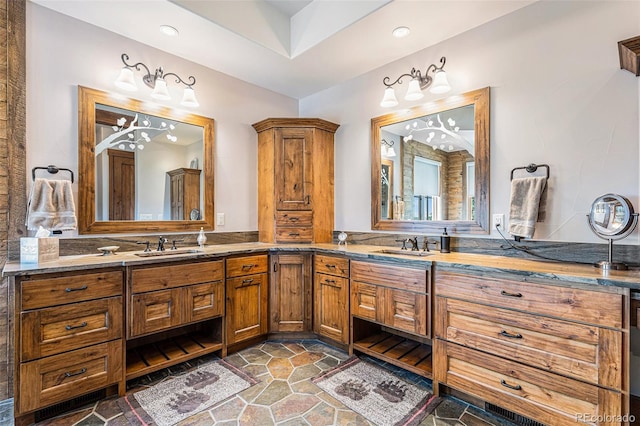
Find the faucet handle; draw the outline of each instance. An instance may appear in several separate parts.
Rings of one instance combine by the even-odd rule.
[[[172,243],[171,250],[175,250],[177,249],[176,244],[178,242],[182,242],[185,240],[183,239],[175,239],[171,241],[173,242]]]
[[[407,250],[406,243],[410,240],[408,239],[397,239],[394,241],[398,242],[402,242],[403,245],[402,246],[401,250]]]
[[[136,244],[146,244],[146,248],[145,248],[144,252],[149,252],[151,251],[150,246],[150,241],[146,240],[148,241],[137,241]]]

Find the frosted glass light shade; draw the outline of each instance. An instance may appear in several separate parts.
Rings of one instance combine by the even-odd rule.
[[[188,87],[184,89],[183,99],[182,97],[181,105],[188,107],[197,107],[200,105],[199,104],[195,96],[195,92],[194,91],[191,87]]]
[[[385,145],[382,145],[381,150],[381,155],[383,156],[387,156],[388,154],[388,153],[387,149]]]
[[[399,104],[396,98],[394,89],[388,86],[385,90],[383,99],[380,103],[380,106],[385,107],[393,107]]]
[[[443,70],[439,70],[435,72],[432,84],[430,88],[430,92],[436,94],[440,94],[448,92],[452,88],[449,84],[446,76],[446,72]]]
[[[127,67],[123,67],[117,79],[114,84],[119,88],[128,91],[137,91],[137,86],[134,79],[134,75],[131,69]]]
[[[424,96],[420,88],[420,84],[418,80],[418,79],[415,78],[410,81],[408,89],[404,99],[408,101],[413,101],[418,100],[423,98]]]
[[[155,86],[153,92],[151,93],[151,97],[158,100],[170,100],[171,97],[168,91],[166,83],[164,79],[158,78],[155,82]]]
[[[385,154],[389,157],[393,157],[397,155],[396,154],[395,151],[393,147],[391,147],[387,150],[387,154]]]

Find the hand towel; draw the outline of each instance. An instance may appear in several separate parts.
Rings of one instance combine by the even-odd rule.
[[[539,218],[539,213],[545,213],[544,201],[541,210],[541,200],[546,189],[547,177],[527,177],[525,178],[516,178],[511,181],[511,193],[509,223],[509,233],[514,236],[528,238],[533,237],[535,230],[535,222],[544,218]]]
[[[51,230],[75,230],[77,226],[77,221],[75,213],[75,207],[72,190],[72,183],[68,180],[50,180],[42,178],[35,178],[29,198],[27,218],[26,225],[28,230],[36,230],[41,226],[46,229]]]

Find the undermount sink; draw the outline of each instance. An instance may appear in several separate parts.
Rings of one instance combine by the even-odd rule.
[[[421,251],[416,251],[397,249],[382,249],[374,252],[377,253],[389,254],[402,255],[413,256],[420,257],[427,256],[432,254],[431,252]]]
[[[154,251],[135,253],[136,256],[143,257],[148,257],[165,256],[181,254],[197,253],[201,251],[197,249],[181,249],[169,250],[171,249],[163,251]]]

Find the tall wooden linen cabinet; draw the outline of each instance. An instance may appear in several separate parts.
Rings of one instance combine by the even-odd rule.
[[[295,242],[312,243],[331,242],[334,223],[334,135],[339,125],[318,118],[269,118],[252,125],[258,134],[258,217],[259,241],[266,242],[291,243]]]

